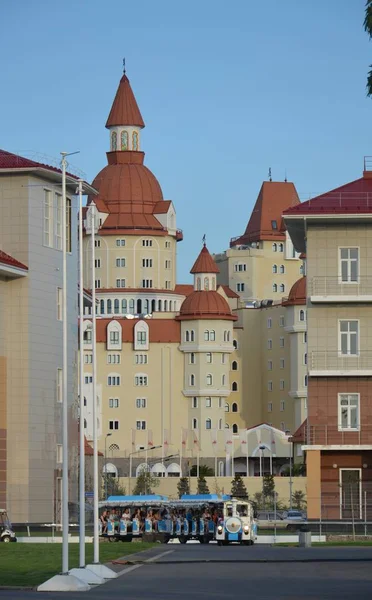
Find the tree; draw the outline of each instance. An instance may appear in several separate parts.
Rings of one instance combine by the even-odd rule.
[[[209,490],[207,483],[204,476],[202,475],[200,475],[197,482],[197,493],[200,494],[208,494],[210,493]]]
[[[372,0],[366,0],[364,25],[364,28],[368,35],[371,40],[372,36]],[[370,65],[370,71],[368,72],[367,83],[367,95],[372,97],[372,65]]]
[[[179,496],[180,499],[181,497],[181,496],[186,494],[190,494],[189,481],[187,477],[181,477],[177,485],[178,492]]]
[[[136,484],[133,490],[133,495],[146,495],[154,493],[152,488],[158,487],[160,483],[158,478],[152,475],[144,466],[138,475],[136,480]]]
[[[306,476],[306,464],[304,463],[297,463],[292,465],[292,475],[293,477]],[[290,476],[290,468],[289,466],[284,469],[283,468],[282,474],[283,476],[288,477]]]
[[[214,469],[206,465],[200,465],[199,470],[199,476],[207,477],[211,477],[215,476]],[[196,465],[192,465],[194,466],[191,468],[190,475],[193,476],[197,476],[198,474]]]
[[[292,497],[292,501],[295,509],[302,510],[306,505],[306,499],[305,494],[302,490],[297,490],[293,492]]]
[[[106,488],[107,490],[107,496],[115,495],[120,496],[126,495],[126,491],[124,487],[119,484],[119,478],[114,477],[109,473],[103,474],[102,479],[101,499],[104,500],[106,499]]]
[[[263,497],[265,504],[267,499],[273,500],[273,496],[275,491],[275,485],[274,476],[271,474],[265,474],[263,478],[263,489],[262,491]]]
[[[243,481],[242,476],[238,473],[236,473],[233,480],[232,479],[231,490],[231,494],[234,498],[238,498],[246,500],[248,500],[248,493],[245,485]]]

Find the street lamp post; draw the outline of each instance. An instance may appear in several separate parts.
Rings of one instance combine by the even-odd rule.
[[[293,454],[293,442],[290,442],[290,469],[289,473],[290,477],[289,485],[290,497],[290,510],[292,510],[292,484],[293,486],[292,474],[293,468],[292,470]]]
[[[108,492],[108,486],[107,467],[107,438],[113,435],[110,432],[106,434],[105,439],[105,454],[104,458],[105,462],[105,499],[107,502]]]
[[[136,454],[139,454],[143,452],[147,452],[148,450],[152,450],[162,448],[162,445],[156,445],[158,446],[153,446],[149,448],[146,448],[141,450],[135,451],[129,454],[129,479],[128,492],[130,496],[131,489],[131,485],[132,467],[132,456]]]

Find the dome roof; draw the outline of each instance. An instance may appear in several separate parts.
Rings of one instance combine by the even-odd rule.
[[[185,299],[181,306],[180,313],[176,318],[180,320],[203,319],[237,320],[236,316],[232,314],[228,303],[222,295],[216,291],[211,290],[207,291],[203,290],[201,291],[194,291]]]
[[[282,303],[286,306],[297,305],[306,305],[306,276],[303,276],[298,280],[294,283],[291,289],[287,300]]]

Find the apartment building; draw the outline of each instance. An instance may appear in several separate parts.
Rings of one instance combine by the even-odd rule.
[[[365,169],[361,178],[290,209],[284,212],[284,221],[297,252],[306,252],[307,268],[306,303],[307,319],[308,419],[294,438],[301,442],[306,453],[308,481],[308,514],[310,518],[340,519],[362,518],[365,496],[371,495],[372,465],[372,430],[371,421],[372,407],[371,392],[372,386],[371,337],[372,333],[371,292],[369,267],[372,256],[372,172]]]

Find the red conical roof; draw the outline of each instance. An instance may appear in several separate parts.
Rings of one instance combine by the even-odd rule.
[[[209,252],[205,244],[204,245],[190,272],[191,274],[202,273],[219,273],[219,269],[216,264]]]
[[[145,126],[128,78],[125,74],[124,74],[120,81],[118,89],[108,118],[106,124],[106,128],[123,125],[136,126],[144,128]]]

